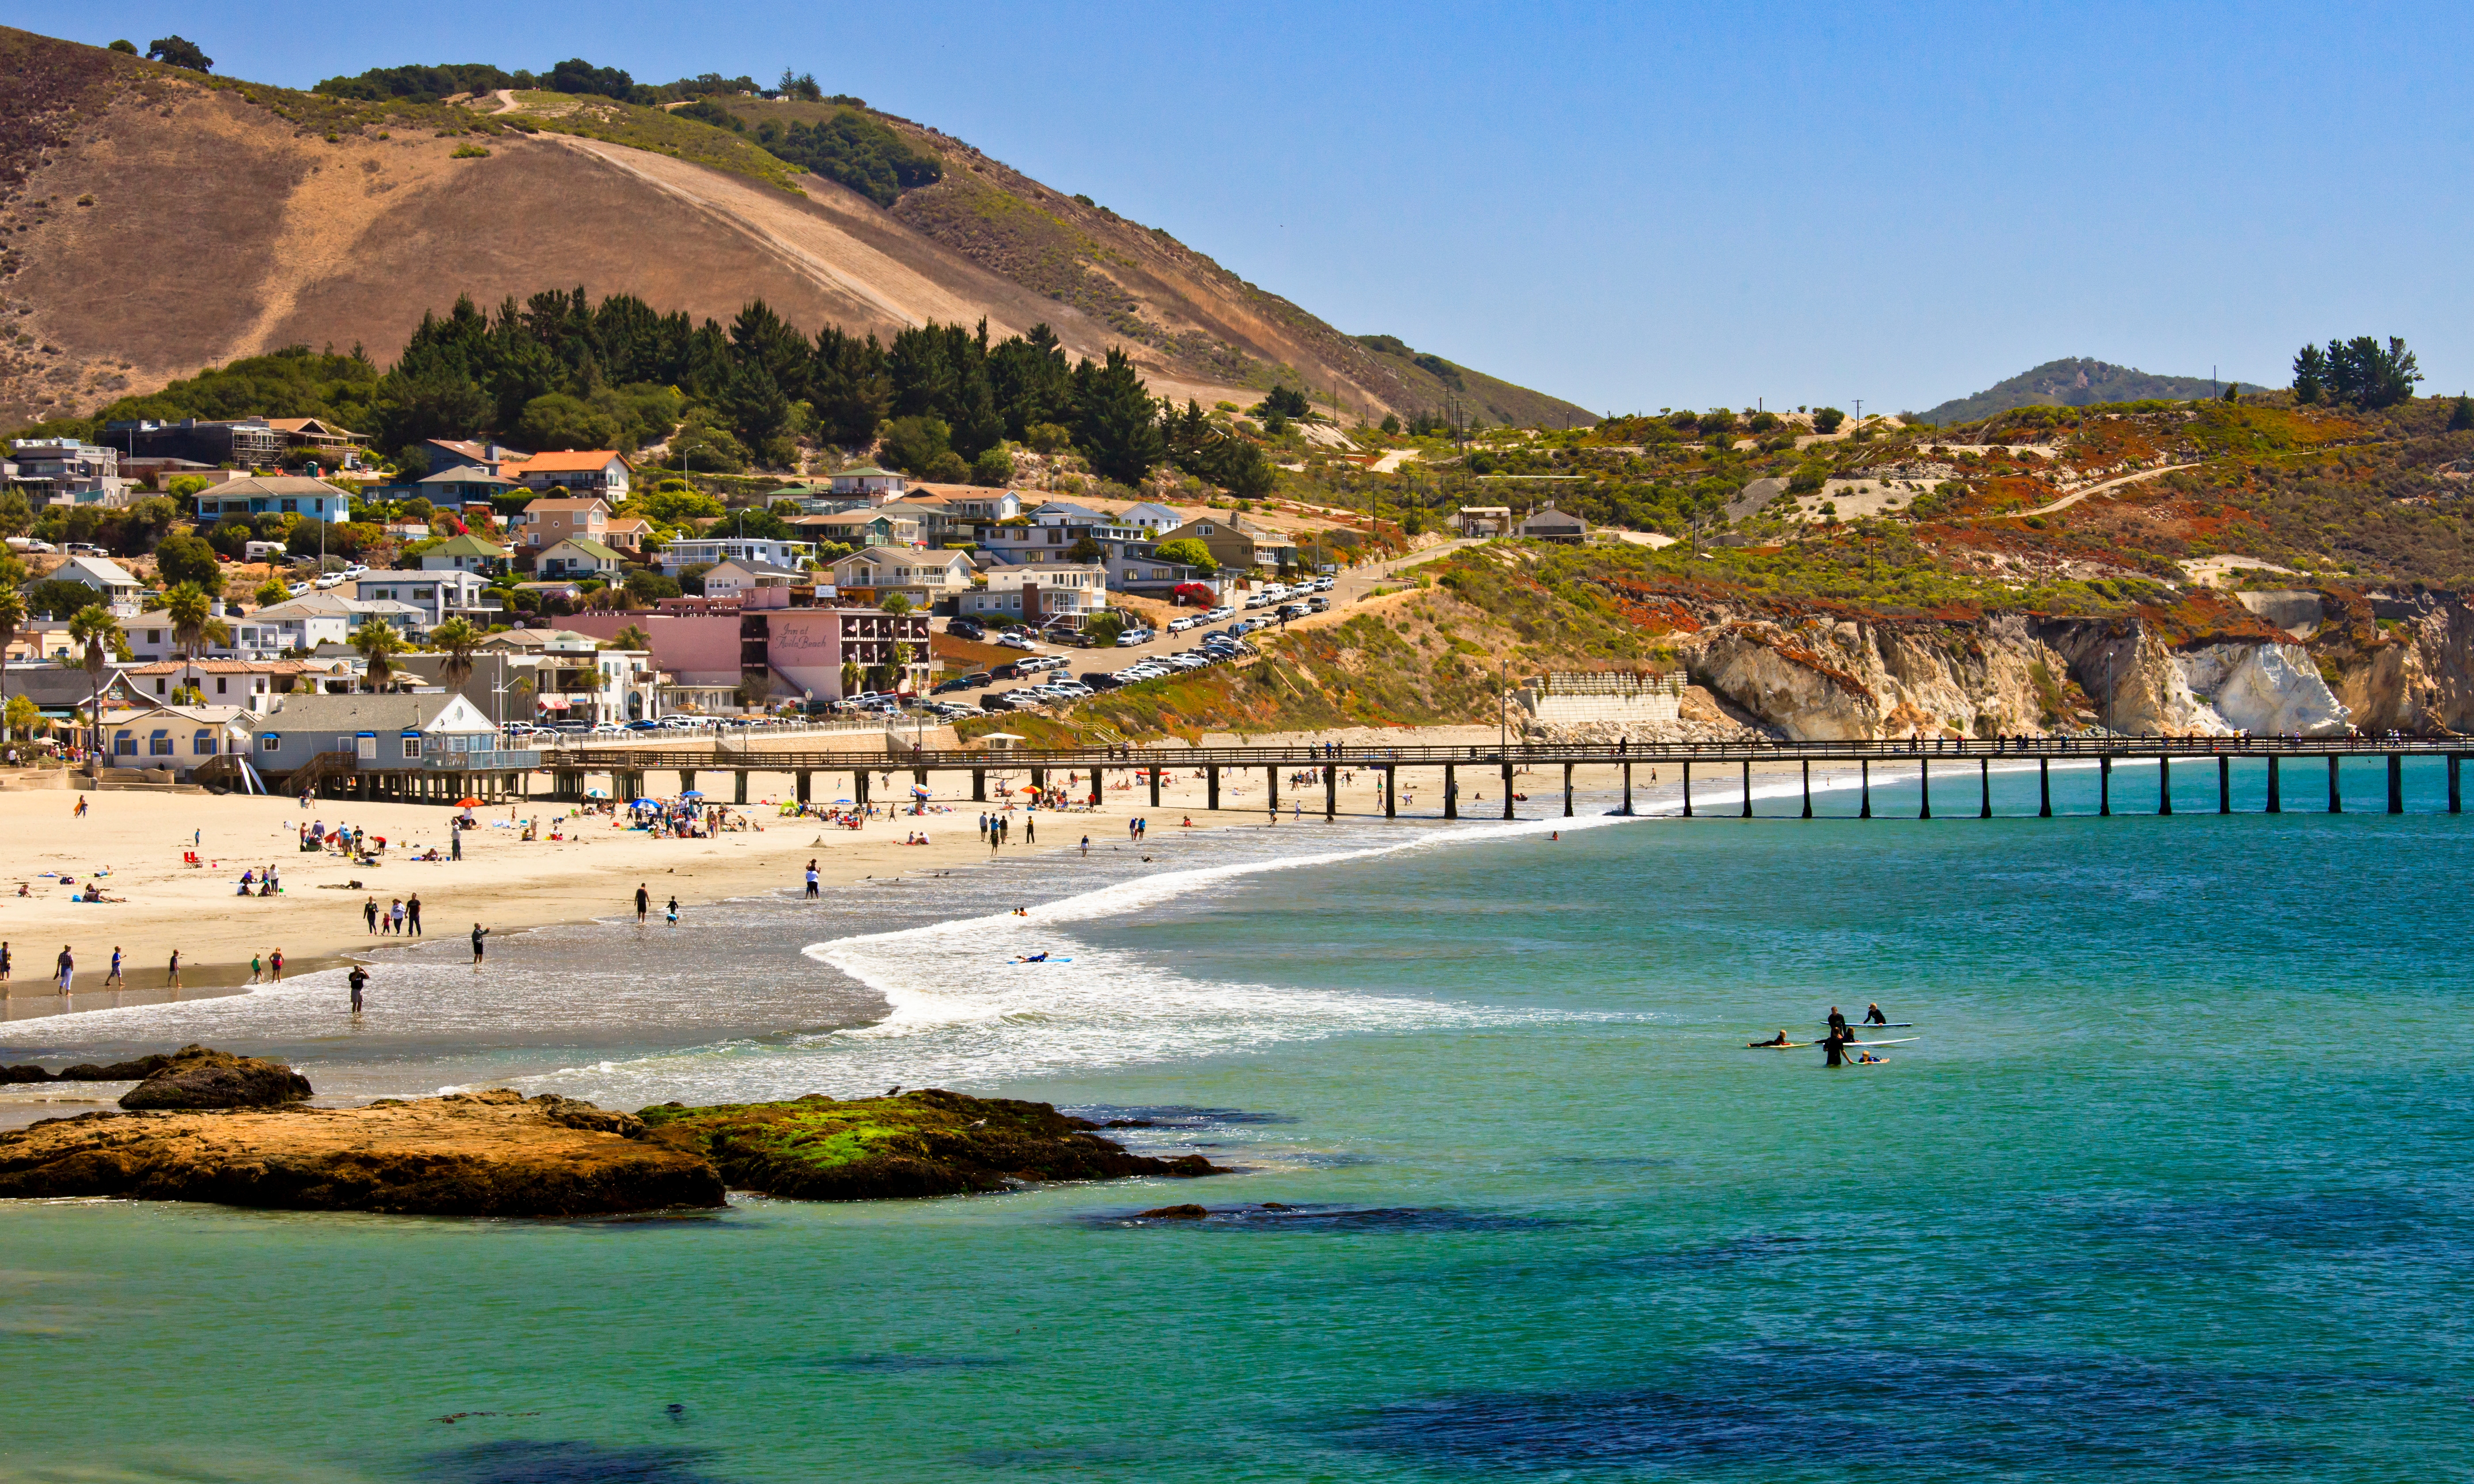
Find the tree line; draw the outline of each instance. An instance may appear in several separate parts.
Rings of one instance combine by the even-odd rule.
[[[2294,357],[2292,389],[2299,403],[2312,404],[2327,399],[2370,408],[2385,408],[2411,398],[2414,385],[2423,379],[2414,355],[2400,337],[2389,336],[2385,346],[2366,334],[2347,340],[2331,339],[2325,347],[2305,345]]]
[[[409,468],[426,468],[421,446],[428,439],[494,438],[531,451],[607,447],[625,452],[667,439],[667,464],[701,472],[739,472],[751,462],[794,467],[799,438],[861,449],[883,440],[885,460],[923,479],[1000,483],[1007,473],[999,446],[1007,440],[1048,452],[1071,445],[1104,477],[1131,485],[1164,463],[1248,498],[1269,491],[1273,473],[1260,447],[1189,402],[1182,410],[1155,400],[1124,351],[1071,359],[1049,325],[994,341],[985,327],[933,323],[898,331],[888,343],[827,324],[810,336],[760,299],[745,304],[727,325],[615,294],[595,302],[580,288],[507,298],[493,311],[463,296],[444,314],[426,312],[393,367],[382,372],[357,346],[348,354],[297,347],[214,369],[148,395],[120,399],[91,418],[44,423],[36,432],[92,438],[111,419],[318,416],[372,435],[377,448]]]

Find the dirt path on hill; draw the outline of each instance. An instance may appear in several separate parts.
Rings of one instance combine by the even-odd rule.
[[[2159,467],[2114,479],[2067,495],[2046,505],[2019,513],[2023,515],[2039,515],[2063,510],[2088,497],[2119,487],[2150,479],[2175,471],[2198,467],[2195,463]]]

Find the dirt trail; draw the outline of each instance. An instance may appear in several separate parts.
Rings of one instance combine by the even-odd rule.
[[[2194,463],[2161,467],[2110,480],[2062,497],[2046,505],[2019,513],[2023,515],[2039,515],[2063,510],[2088,497],[2119,487],[2150,479],[2175,471],[2199,467]]]

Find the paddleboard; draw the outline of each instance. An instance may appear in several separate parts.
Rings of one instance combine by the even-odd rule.
[[[1070,956],[1053,956],[1042,960],[1016,960],[1001,961],[1001,967],[1040,967],[1047,964],[1069,963],[1073,961]]]

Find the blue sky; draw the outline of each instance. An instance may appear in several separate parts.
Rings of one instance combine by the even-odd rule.
[[[708,70],[772,78],[785,66],[958,136],[1049,182],[1156,226],[1350,332],[1378,332],[1603,411],[1755,403],[1923,408],[2063,354],[2282,384],[2299,343],[2359,333],[2406,335],[2438,391],[2474,384],[2474,307],[2468,290],[2471,9],[2432,7],[1324,5],[1001,7],[930,3],[756,8],[435,0],[417,7],[18,2],[10,23],[87,41],[186,35],[230,74],[298,86],[372,65],[456,60],[539,68],[574,54],[654,82]]]

